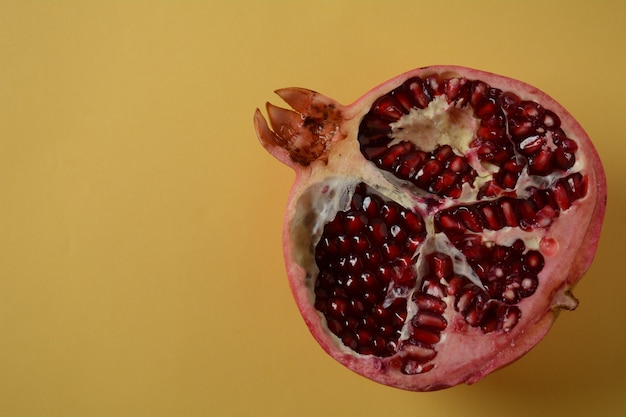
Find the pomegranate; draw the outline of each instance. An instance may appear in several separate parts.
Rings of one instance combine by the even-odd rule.
[[[523,82],[477,70],[452,66],[434,66],[412,70],[378,86],[347,107],[316,92],[300,88],[283,88],[276,93],[294,109],[288,110],[267,103],[268,124],[258,109],[253,120],[259,139],[268,152],[295,171],[296,178],[289,197],[283,232],[284,253],[291,289],[306,324],[324,350],[343,365],[374,381],[408,390],[428,391],[476,381],[525,354],[544,337],[561,309],[575,310],[578,303],[570,291],[590,266],[597,246],[606,203],[606,182],[601,162],[588,136],[570,114],[548,95]]]

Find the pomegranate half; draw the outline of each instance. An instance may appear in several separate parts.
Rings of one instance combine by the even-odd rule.
[[[276,93],[294,109],[288,110],[267,103],[268,124],[258,109],[253,120],[259,139],[268,152],[295,171],[296,178],[288,200],[283,233],[284,254],[291,288],[301,313],[313,336],[328,354],[352,370],[375,381],[408,390],[429,391],[475,381],[522,356],[545,336],[560,309],[574,310],[578,303],[570,291],[589,267],[597,247],[606,204],[606,180],[598,154],[584,130],[564,108],[546,94],[522,82],[483,71],[453,66],[434,66],[412,70],[378,86],[348,107],[316,92],[300,88],[283,88]]]

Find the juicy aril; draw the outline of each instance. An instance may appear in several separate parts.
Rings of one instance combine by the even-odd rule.
[[[565,109],[546,94],[520,81],[463,67],[439,66],[413,70],[380,85],[348,107],[316,92],[300,88],[287,88],[276,91],[295,111],[267,104],[269,126],[258,109],[253,120],[262,145],[275,157],[295,170],[296,177],[286,212],[283,236],[285,258],[292,291],[310,331],[327,353],[352,370],[381,383],[411,390],[436,390],[463,382],[472,383],[521,356],[545,336],[560,309],[575,309],[578,303],[570,291],[590,265],[598,242],[606,201],[606,182],[600,160],[586,133]]]

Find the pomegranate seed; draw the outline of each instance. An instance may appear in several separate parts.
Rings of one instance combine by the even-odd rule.
[[[414,147],[411,142],[400,142],[390,147],[378,158],[376,163],[380,166],[389,168],[393,167],[396,162],[402,155],[413,151]]]
[[[450,276],[453,272],[453,268],[452,259],[448,256],[444,254],[440,253],[435,253],[430,256],[429,262],[430,268],[430,272],[439,279],[444,279]]]
[[[435,159],[441,162],[445,162],[451,157],[455,154],[454,153],[452,149],[449,145],[445,145],[440,147],[435,151],[434,155]]]
[[[474,208],[467,206],[462,206],[457,209],[457,213],[459,214],[465,225],[468,229],[475,232],[479,232],[483,230],[482,224],[478,212]]]
[[[406,179],[410,178],[415,177],[420,168],[426,159],[426,153],[419,151],[415,150],[400,157],[398,163],[394,167],[394,172],[402,178]]]
[[[351,234],[355,234],[359,233],[365,229],[367,219],[365,216],[356,214],[348,214],[345,218],[345,227],[347,232]]]
[[[445,310],[447,306],[445,302],[438,298],[434,296],[428,294],[420,293],[416,293],[414,297],[414,301],[416,302],[419,311],[427,311],[435,313],[442,314]]]
[[[368,239],[361,235],[354,235],[356,236],[352,236],[352,242],[351,247],[352,251],[358,252],[359,253],[363,253],[367,251],[369,249],[370,245]]]
[[[511,92],[503,92],[500,98],[502,103],[503,108],[506,112],[510,112],[517,107],[520,100],[518,96],[515,94]]]
[[[372,341],[372,347],[377,355],[382,356],[388,356],[389,352],[387,352],[387,343],[384,337],[378,336],[379,337],[374,337]]]
[[[353,350],[357,350],[358,346],[358,343],[356,339],[353,335],[353,334],[346,332],[341,338],[345,346]]]
[[[425,279],[422,285],[422,293],[433,296],[439,298],[443,298],[446,293],[445,287],[441,284],[429,279]]]
[[[553,112],[549,110],[544,110],[543,121],[542,119],[542,124],[548,128],[559,127],[561,123],[559,117]]]
[[[412,212],[406,211],[401,211],[401,216],[404,220],[406,227],[414,234],[420,234],[424,232],[424,225],[422,219],[416,214]]]
[[[365,307],[362,301],[357,299],[354,299],[350,300],[350,312],[355,316],[359,316],[363,314],[365,310]]]
[[[414,328],[411,337],[412,341],[417,344],[422,344],[427,346],[431,346],[436,344],[440,341],[440,336],[439,332],[427,330],[423,328],[419,328]]]
[[[442,86],[439,79],[437,75],[434,74],[429,76],[424,79],[424,87],[429,93],[431,97],[434,97],[441,94],[441,90]]]
[[[369,345],[372,343],[372,339],[373,339],[372,335],[369,331],[365,330],[360,330],[355,333],[355,337],[358,344],[365,345]]]
[[[407,80],[405,84],[410,92],[412,97],[418,108],[427,108],[432,98],[425,90],[421,79],[417,78],[413,78],[408,80]]]
[[[485,204],[481,206],[481,211],[487,227],[492,230],[498,230],[502,228],[501,224],[498,211],[497,206],[489,204]]]
[[[389,314],[390,316],[389,310],[377,304],[372,310],[372,315],[379,323],[383,323],[381,327],[379,332],[384,335],[387,336],[391,335],[394,329],[390,327],[386,324],[388,322]]]
[[[488,93],[489,89],[488,85],[482,81],[475,81],[473,84],[473,89],[471,97],[471,105],[476,109],[477,104],[483,100]]]
[[[461,91],[461,87],[466,83],[466,79],[453,78],[444,81],[444,93],[448,99],[448,102],[452,102],[461,99],[459,96]]]
[[[395,204],[383,204],[382,208],[381,209],[381,214],[383,219],[387,224],[394,223],[397,219],[398,214],[400,210],[398,206]]]
[[[465,289],[456,297],[455,308],[458,311],[464,314],[466,313],[472,304],[476,295],[475,291],[472,287],[468,289]]]
[[[450,161],[448,166],[449,170],[456,174],[461,174],[466,172],[469,170],[469,166],[465,158],[458,156],[454,156]]]
[[[450,214],[443,212],[435,218],[438,225],[437,230],[444,230],[450,233],[461,233],[465,231],[465,227],[461,224],[462,223]]]
[[[392,324],[397,328],[399,328],[403,326],[406,320],[406,311],[402,310],[400,311],[395,311],[392,315]]]
[[[390,282],[393,277],[394,274],[393,269],[390,265],[383,265],[378,267],[378,273],[377,277],[383,280],[383,282]]]
[[[505,198],[501,200],[500,205],[502,212],[504,223],[506,226],[513,227],[517,227],[519,223],[518,222],[517,215],[515,211],[515,203],[510,199]]]
[[[537,135],[533,135],[528,137],[524,139],[518,144],[518,148],[523,155],[526,156],[534,155],[536,153],[541,150],[545,142],[545,138],[541,136]]]
[[[419,173],[417,178],[419,183],[427,185],[431,181],[442,171],[444,167],[442,163],[435,159],[431,159],[426,162],[423,166]]]
[[[412,268],[402,268],[395,276],[395,283],[400,286],[409,287],[415,285],[416,279],[416,275]]]
[[[579,199],[585,196],[587,192],[588,181],[587,177],[583,177],[580,173],[575,173],[559,181],[562,182],[568,187],[569,193],[572,197],[573,201]]]
[[[391,261],[397,258],[402,253],[402,249],[397,243],[393,242],[384,242],[381,247],[381,252],[385,260]]]
[[[393,96],[402,107],[403,113],[407,114],[415,107],[415,103],[409,93],[403,88],[400,88],[393,91]]]
[[[372,196],[365,196],[362,200],[362,208],[366,216],[371,217],[377,213],[378,211],[378,205],[376,201]]]
[[[552,152],[547,149],[542,149],[534,155],[529,158],[529,170],[531,174],[538,175],[548,175],[551,171]]]
[[[516,200],[517,209],[520,219],[519,224],[522,229],[528,229],[534,224],[534,220],[536,215],[536,206],[532,200],[525,199],[525,200]]]
[[[340,299],[333,299],[328,301],[326,309],[328,315],[332,317],[339,318],[345,318],[348,314],[348,304],[346,300]]]
[[[423,235],[419,234],[420,235],[412,235],[407,238],[406,243],[406,247],[408,252],[410,253],[414,253],[419,247],[424,240],[424,239]]]
[[[543,114],[543,109],[538,103],[531,101],[523,101],[518,108],[525,116],[529,118],[534,119],[540,118]]]
[[[436,314],[432,312],[426,311],[420,311],[415,316],[412,321],[414,326],[421,326],[426,327],[432,330],[439,331],[445,330],[447,326],[447,322],[440,314]]]
[[[553,189],[553,195],[556,202],[558,206],[561,210],[567,210],[571,205],[571,201],[569,196],[567,190],[566,186],[562,183],[558,182]]]
[[[407,237],[407,236],[406,232],[399,226],[400,225],[394,224],[389,229],[391,237],[396,240],[402,242],[406,241]]]
[[[406,113],[402,105],[391,95],[387,95],[382,97],[374,103],[373,108],[373,112],[385,120],[390,122],[394,122],[400,119]]]
[[[339,334],[343,331],[343,327],[340,321],[334,319],[331,319],[327,320],[327,326],[329,330],[335,334]]]
[[[382,296],[383,295],[379,296],[375,291],[369,292],[367,290],[363,292],[362,291],[361,296],[364,302],[365,302],[369,305],[374,305],[379,302]]]
[[[430,347],[423,344],[416,343],[416,341],[410,341],[402,346],[403,353],[406,353],[407,362],[410,361],[417,363],[426,363],[433,359],[436,355],[436,352]]]
[[[428,372],[434,368],[434,364],[425,364],[421,361],[427,361],[431,359],[430,357],[427,359],[423,359],[419,361],[411,360],[405,360],[404,364],[402,365],[401,372],[408,375],[413,375],[422,374]]]
[[[350,253],[351,253],[351,244],[349,238],[345,235],[341,235],[336,237],[335,244],[336,242],[337,251],[339,254],[346,255]]]
[[[448,278],[447,294],[451,295],[455,295],[459,294],[462,289],[463,285],[466,283],[464,279],[458,276],[455,275]],[[444,304],[444,309],[445,307],[445,302]]]
[[[382,260],[382,256],[379,251],[371,249],[365,253],[365,257],[364,264],[369,267],[371,268],[373,267],[377,267],[381,264]]]
[[[489,97],[482,102],[476,106],[475,114],[477,118],[483,119],[492,116],[498,109],[496,101],[494,97]]]
[[[525,298],[531,296],[536,290],[538,286],[538,280],[537,276],[533,275],[526,275],[521,278],[520,285],[520,289],[519,289],[521,297]]]
[[[543,268],[544,264],[544,259],[542,255],[539,251],[534,250],[530,250],[523,256],[522,260],[525,270],[536,273],[540,272]]]
[[[514,306],[510,306],[503,310],[499,315],[500,319],[502,323],[502,329],[507,332],[511,330],[516,325],[520,318],[521,312],[518,307]]]
[[[562,138],[560,141],[560,148],[564,151],[573,154],[578,150],[578,146],[575,141],[572,140],[567,138]]]
[[[559,148],[554,151],[554,163],[557,168],[565,171],[572,167],[575,162],[575,158],[572,153],[568,152],[561,148]]]
[[[389,229],[386,223],[384,223],[382,219],[375,219],[371,222],[370,229],[372,238],[377,245],[379,245],[385,242],[389,235]]]
[[[524,119],[511,118],[509,121],[509,131],[513,139],[518,140],[523,139],[530,136],[534,133],[534,127],[531,121]]]

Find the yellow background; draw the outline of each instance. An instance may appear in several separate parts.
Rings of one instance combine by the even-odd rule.
[[[626,281],[624,274],[626,191],[626,82],[626,1],[321,1],[1,1],[0,6],[0,417],[251,416],[626,416]],[[252,125],[253,110],[274,98],[273,89],[297,85],[317,90],[348,104],[377,84],[413,67],[447,63],[471,66],[519,78],[544,89],[568,108],[588,131],[604,161],[609,182],[609,209],[595,264],[575,291],[582,303],[576,313],[564,313],[548,337],[522,360],[474,385],[425,394],[405,392],[377,385],[348,371],[325,355],[309,335],[291,298],[283,269],[280,236],[283,208],[293,174],[259,147]]]

